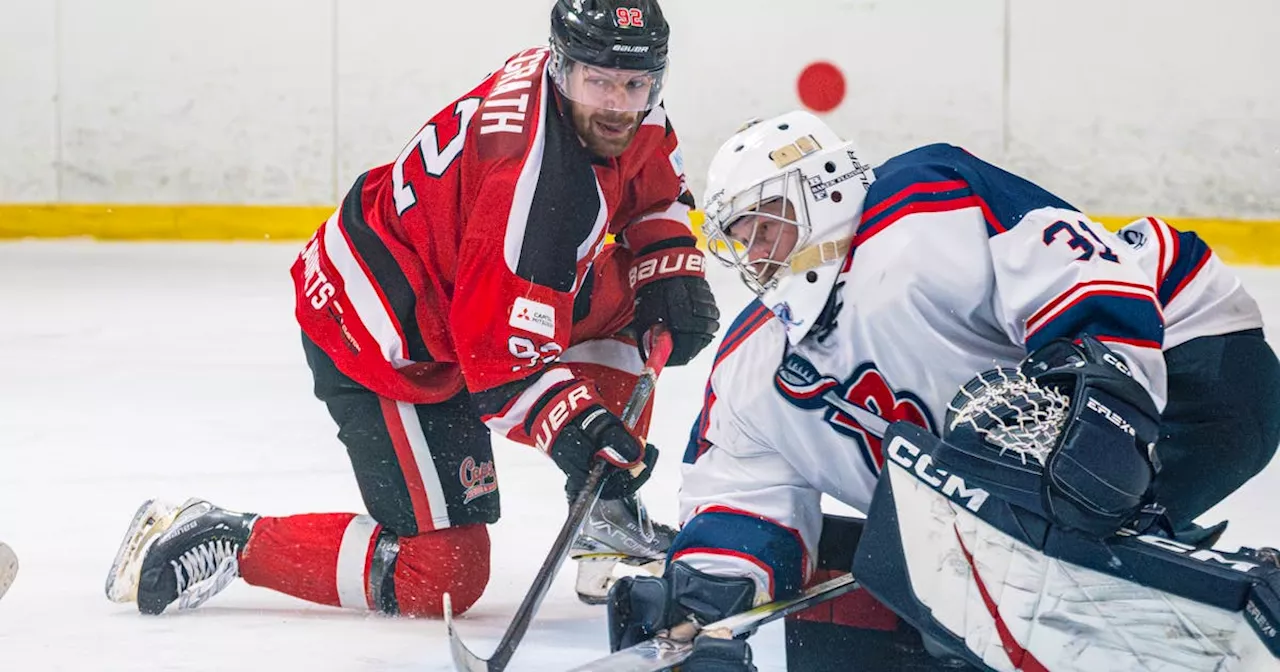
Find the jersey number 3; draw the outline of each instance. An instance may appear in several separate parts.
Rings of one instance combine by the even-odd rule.
[[[404,164],[415,152],[420,156],[426,174],[435,178],[441,178],[461,153],[469,125],[481,101],[477,98],[467,98],[457,102],[454,111],[459,123],[458,132],[444,147],[440,147],[440,143],[434,123],[426,125],[405,148],[395,162],[392,173],[394,192],[394,199],[398,215],[402,214],[418,202],[412,186],[406,182],[404,175]]]

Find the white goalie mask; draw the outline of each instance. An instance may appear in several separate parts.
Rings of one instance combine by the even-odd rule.
[[[852,144],[842,140],[824,122],[809,112],[795,111],[767,120],[749,122],[719,148],[711,163],[704,203],[706,218],[703,228],[710,253],[724,264],[736,268],[747,285],[784,321],[792,344],[803,338],[820,314],[849,250],[860,218],[867,189],[874,180],[873,169],[859,158]]]

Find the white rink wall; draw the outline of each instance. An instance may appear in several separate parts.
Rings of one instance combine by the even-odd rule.
[[[805,64],[831,60],[845,72],[849,94],[829,120],[877,161],[926,141],[950,141],[1038,181],[1093,212],[1263,219],[1280,217],[1280,8],[1278,0],[1074,0],[666,0],[664,7],[673,27],[673,63],[667,99],[695,189],[715,148],[743,119],[799,106],[795,81]],[[517,50],[545,41],[549,0],[492,0],[486,3],[418,0],[0,0],[0,203],[233,204],[325,205],[335,202],[362,169],[391,160],[425,120]]]

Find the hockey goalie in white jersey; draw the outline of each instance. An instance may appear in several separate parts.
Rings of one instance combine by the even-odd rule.
[[[1222,527],[1198,528],[1191,521],[1264,468],[1280,441],[1280,365],[1262,335],[1260,313],[1238,280],[1197,237],[1154,219],[1138,221],[1117,237],[1050,192],[949,145],[929,145],[896,157],[874,170],[818,118],[797,111],[742,128],[714,156],[705,201],[709,245],[758,295],[724,336],[684,460],[680,530],[663,578],[623,579],[610,596],[611,647],[626,647],[686,619],[707,623],[757,604],[794,595],[813,579],[830,545],[846,547],[866,610],[871,594],[909,624],[921,651],[879,651],[865,638],[838,656],[821,656],[844,636],[811,637],[789,669],[905,669],[909,669],[1074,670],[1279,670],[1280,569],[1271,550],[1212,551]],[[702,637],[682,671],[753,670],[747,641]],[[822,493],[869,514],[845,539],[825,539]],[[866,614],[844,615],[856,627]]]

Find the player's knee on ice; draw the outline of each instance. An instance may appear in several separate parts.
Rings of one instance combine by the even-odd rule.
[[[392,588],[381,610],[395,614],[436,618],[443,615],[443,594],[449,592],[454,615],[464,613],[481,597],[488,583],[490,567],[490,545],[487,527],[483,525],[471,525],[458,528],[450,528],[399,540],[400,547],[392,578]]]

